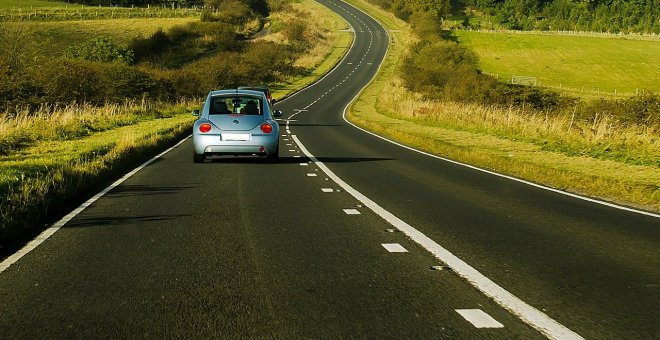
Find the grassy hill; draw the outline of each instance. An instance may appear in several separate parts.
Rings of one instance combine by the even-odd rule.
[[[643,89],[660,92],[660,40],[643,40],[581,36],[570,36],[554,34],[526,34],[456,31],[455,34],[460,44],[473,50],[479,55],[481,71],[499,75],[502,81],[510,80],[512,75],[537,77],[539,85],[559,88],[577,95],[613,95],[615,91],[619,94],[635,94],[637,89]]]
[[[57,6],[64,6],[67,4],[63,2],[50,1],[38,0],[0,0],[0,9],[15,9],[22,8],[26,9],[37,8],[41,8]]]

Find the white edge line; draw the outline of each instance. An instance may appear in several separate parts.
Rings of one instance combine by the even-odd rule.
[[[77,208],[68,214],[48,228],[14,254],[10,256],[0,263],[0,274],[15,263],[25,255],[40,245],[51,236],[75,217],[100,198],[102,197],[141,170],[156,160],[177,147],[192,136],[189,135],[173,146],[150,159],[128,173],[86,201]]]
[[[326,166],[312,155],[294,134],[292,137],[300,147],[301,151],[316,164],[331,178],[346,191],[388,222],[398,229],[435,256],[481,292],[534,328],[551,339],[583,339],[580,335],[574,332],[504,289],[428,237],[377,204],[353,188],[336,175]],[[347,120],[346,115],[347,110],[369,85],[375,81],[375,75],[356,95],[345,107],[343,113],[343,119],[351,125],[365,132],[395,144],[402,145],[358,127]],[[376,75],[379,73],[390,49],[390,38],[389,33],[377,19],[350,4],[345,3],[350,6],[370,17],[382,27],[388,38],[388,46],[384,57],[379,64]],[[443,158],[406,147],[411,150],[442,159]],[[457,164],[472,167],[455,161],[450,161]],[[475,167],[474,168],[479,170],[486,171]],[[493,173],[500,176],[504,175]]]
[[[476,288],[484,294],[534,328],[551,339],[582,339],[582,337],[535,308],[529,305],[501,287],[428,237],[391,213],[349,185],[331,171],[327,166],[312,155],[294,134],[294,139],[306,156],[310,159],[341,187],[367,207],[428,251]]]
[[[471,165],[428,153],[397,142],[367,130],[356,125],[349,121],[346,116],[348,110],[370,84],[375,81],[376,77],[375,75],[366,86],[361,89],[358,93],[344,109],[343,116],[344,121],[356,128],[366,133],[398,146],[424,155],[482,172],[511,180],[531,186],[582,200],[626,211],[657,218],[660,218],[660,214],[645,211],[623,206],[608,202],[575,194],[528,181],[507,175],[502,174]],[[389,53],[390,45],[389,44],[384,58],[379,65],[376,75],[380,72],[385,59]],[[389,33],[377,19],[372,17],[383,29],[386,33],[388,38],[388,42],[390,41]],[[355,8],[360,11],[361,10],[346,2],[350,6]],[[362,11],[367,16],[371,17],[369,14]]]

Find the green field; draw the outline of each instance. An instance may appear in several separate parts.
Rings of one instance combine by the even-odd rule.
[[[61,2],[50,1],[36,0],[0,0],[0,9],[14,9],[21,8],[25,9],[36,8],[50,7],[57,6],[64,6],[68,4]]]
[[[184,25],[189,22],[198,21],[198,18],[144,18],[142,19],[113,19],[66,21],[8,23],[4,25],[17,25],[22,26],[28,40],[37,46],[40,51],[57,56],[70,46],[81,43],[99,37],[105,37],[118,44],[123,45],[129,44],[132,39],[138,37],[148,37],[159,29],[167,30],[178,25]]]
[[[537,77],[538,85],[556,87],[577,94],[584,93],[586,97],[599,93],[603,95],[622,94],[634,94],[639,89],[660,92],[660,40],[637,40],[633,39],[536,34],[520,34],[462,31],[456,31],[455,34],[460,44],[472,49],[479,55],[481,70],[498,76],[503,81],[510,80],[512,75]]]

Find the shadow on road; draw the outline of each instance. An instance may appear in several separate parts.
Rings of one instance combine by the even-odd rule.
[[[310,161],[309,157],[303,156],[298,158],[294,157],[281,157],[276,161],[270,161],[264,158],[256,157],[247,157],[224,156],[220,157],[210,158],[205,163],[228,164],[296,164]],[[353,157],[355,158],[347,157],[317,157],[317,160],[323,163],[348,163],[367,162],[388,161],[395,160],[392,158],[375,158]]]
[[[138,185],[120,185],[112,190],[107,196],[114,197],[125,197],[150,195],[166,195],[182,191],[188,189],[195,188],[192,186],[160,186]]]
[[[85,227],[112,226],[142,223],[174,220],[183,217],[187,217],[191,215],[144,215],[142,216],[135,216],[119,217],[115,216],[111,217],[79,218],[74,219],[64,226],[64,228],[80,228]]]

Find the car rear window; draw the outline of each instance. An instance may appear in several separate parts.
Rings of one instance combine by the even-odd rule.
[[[210,112],[208,113],[212,115],[233,114],[258,115],[262,115],[262,107],[263,109],[261,98],[250,96],[243,96],[239,95],[237,96],[225,96],[213,97],[211,101]]]

